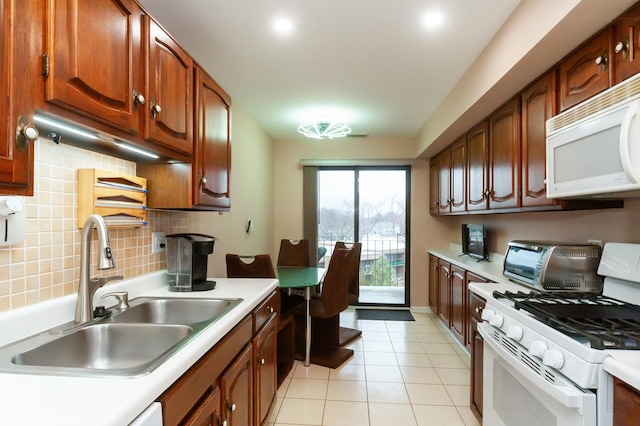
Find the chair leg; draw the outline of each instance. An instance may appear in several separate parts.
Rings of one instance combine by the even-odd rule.
[[[350,343],[362,335],[362,331],[361,330],[344,327],[339,327],[339,346],[343,347],[344,346]]]

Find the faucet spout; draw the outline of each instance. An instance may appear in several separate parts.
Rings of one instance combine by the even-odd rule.
[[[81,247],[80,280],[78,290],[78,296],[76,305],[75,318],[75,323],[83,323],[92,320],[92,302],[93,296],[97,290],[105,284],[108,280],[102,279],[90,279],[91,270],[90,265],[90,251],[92,232],[95,225],[98,235],[98,270],[115,268],[115,261],[112,254],[108,228],[102,216],[94,214],[89,216],[85,221],[82,232]]]

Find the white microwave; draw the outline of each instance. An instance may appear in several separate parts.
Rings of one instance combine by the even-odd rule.
[[[570,109],[546,121],[547,198],[620,198],[640,196],[640,74],[633,77]]]

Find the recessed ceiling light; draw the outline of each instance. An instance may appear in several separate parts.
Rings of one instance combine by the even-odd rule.
[[[432,11],[423,15],[422,20],[423,24],[427,30],[436,30],[440,28],[444,25],[445,19],[444,14],[440,11]]]
[[[293,24],[291,20],[285,17],[279,17],[274,20],[273,27],[276,32],[280,34],[288,34],[292,32],[293,28]]]

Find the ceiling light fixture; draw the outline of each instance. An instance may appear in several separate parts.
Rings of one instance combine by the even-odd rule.
[[[332,121],[332,120],[323,119],[307,122],[303,122],[298,128],[298,132],[309,138],[320,139],[332,139],[346,136],[351,132],[351,128],[348,127],[346,123]]]
[[[443,13],[439,11],[433,11],[424,15],[422,19],[424,25],[427,29],[432,30],[436,30],[442,27],[445,21],[445,17]]]
[[[291,33],[293,29],[293,25],[292,21],[287,18],[283,17],[282,17],[275,20],[273,25],[276,32],[282,34],[287,34]]]

